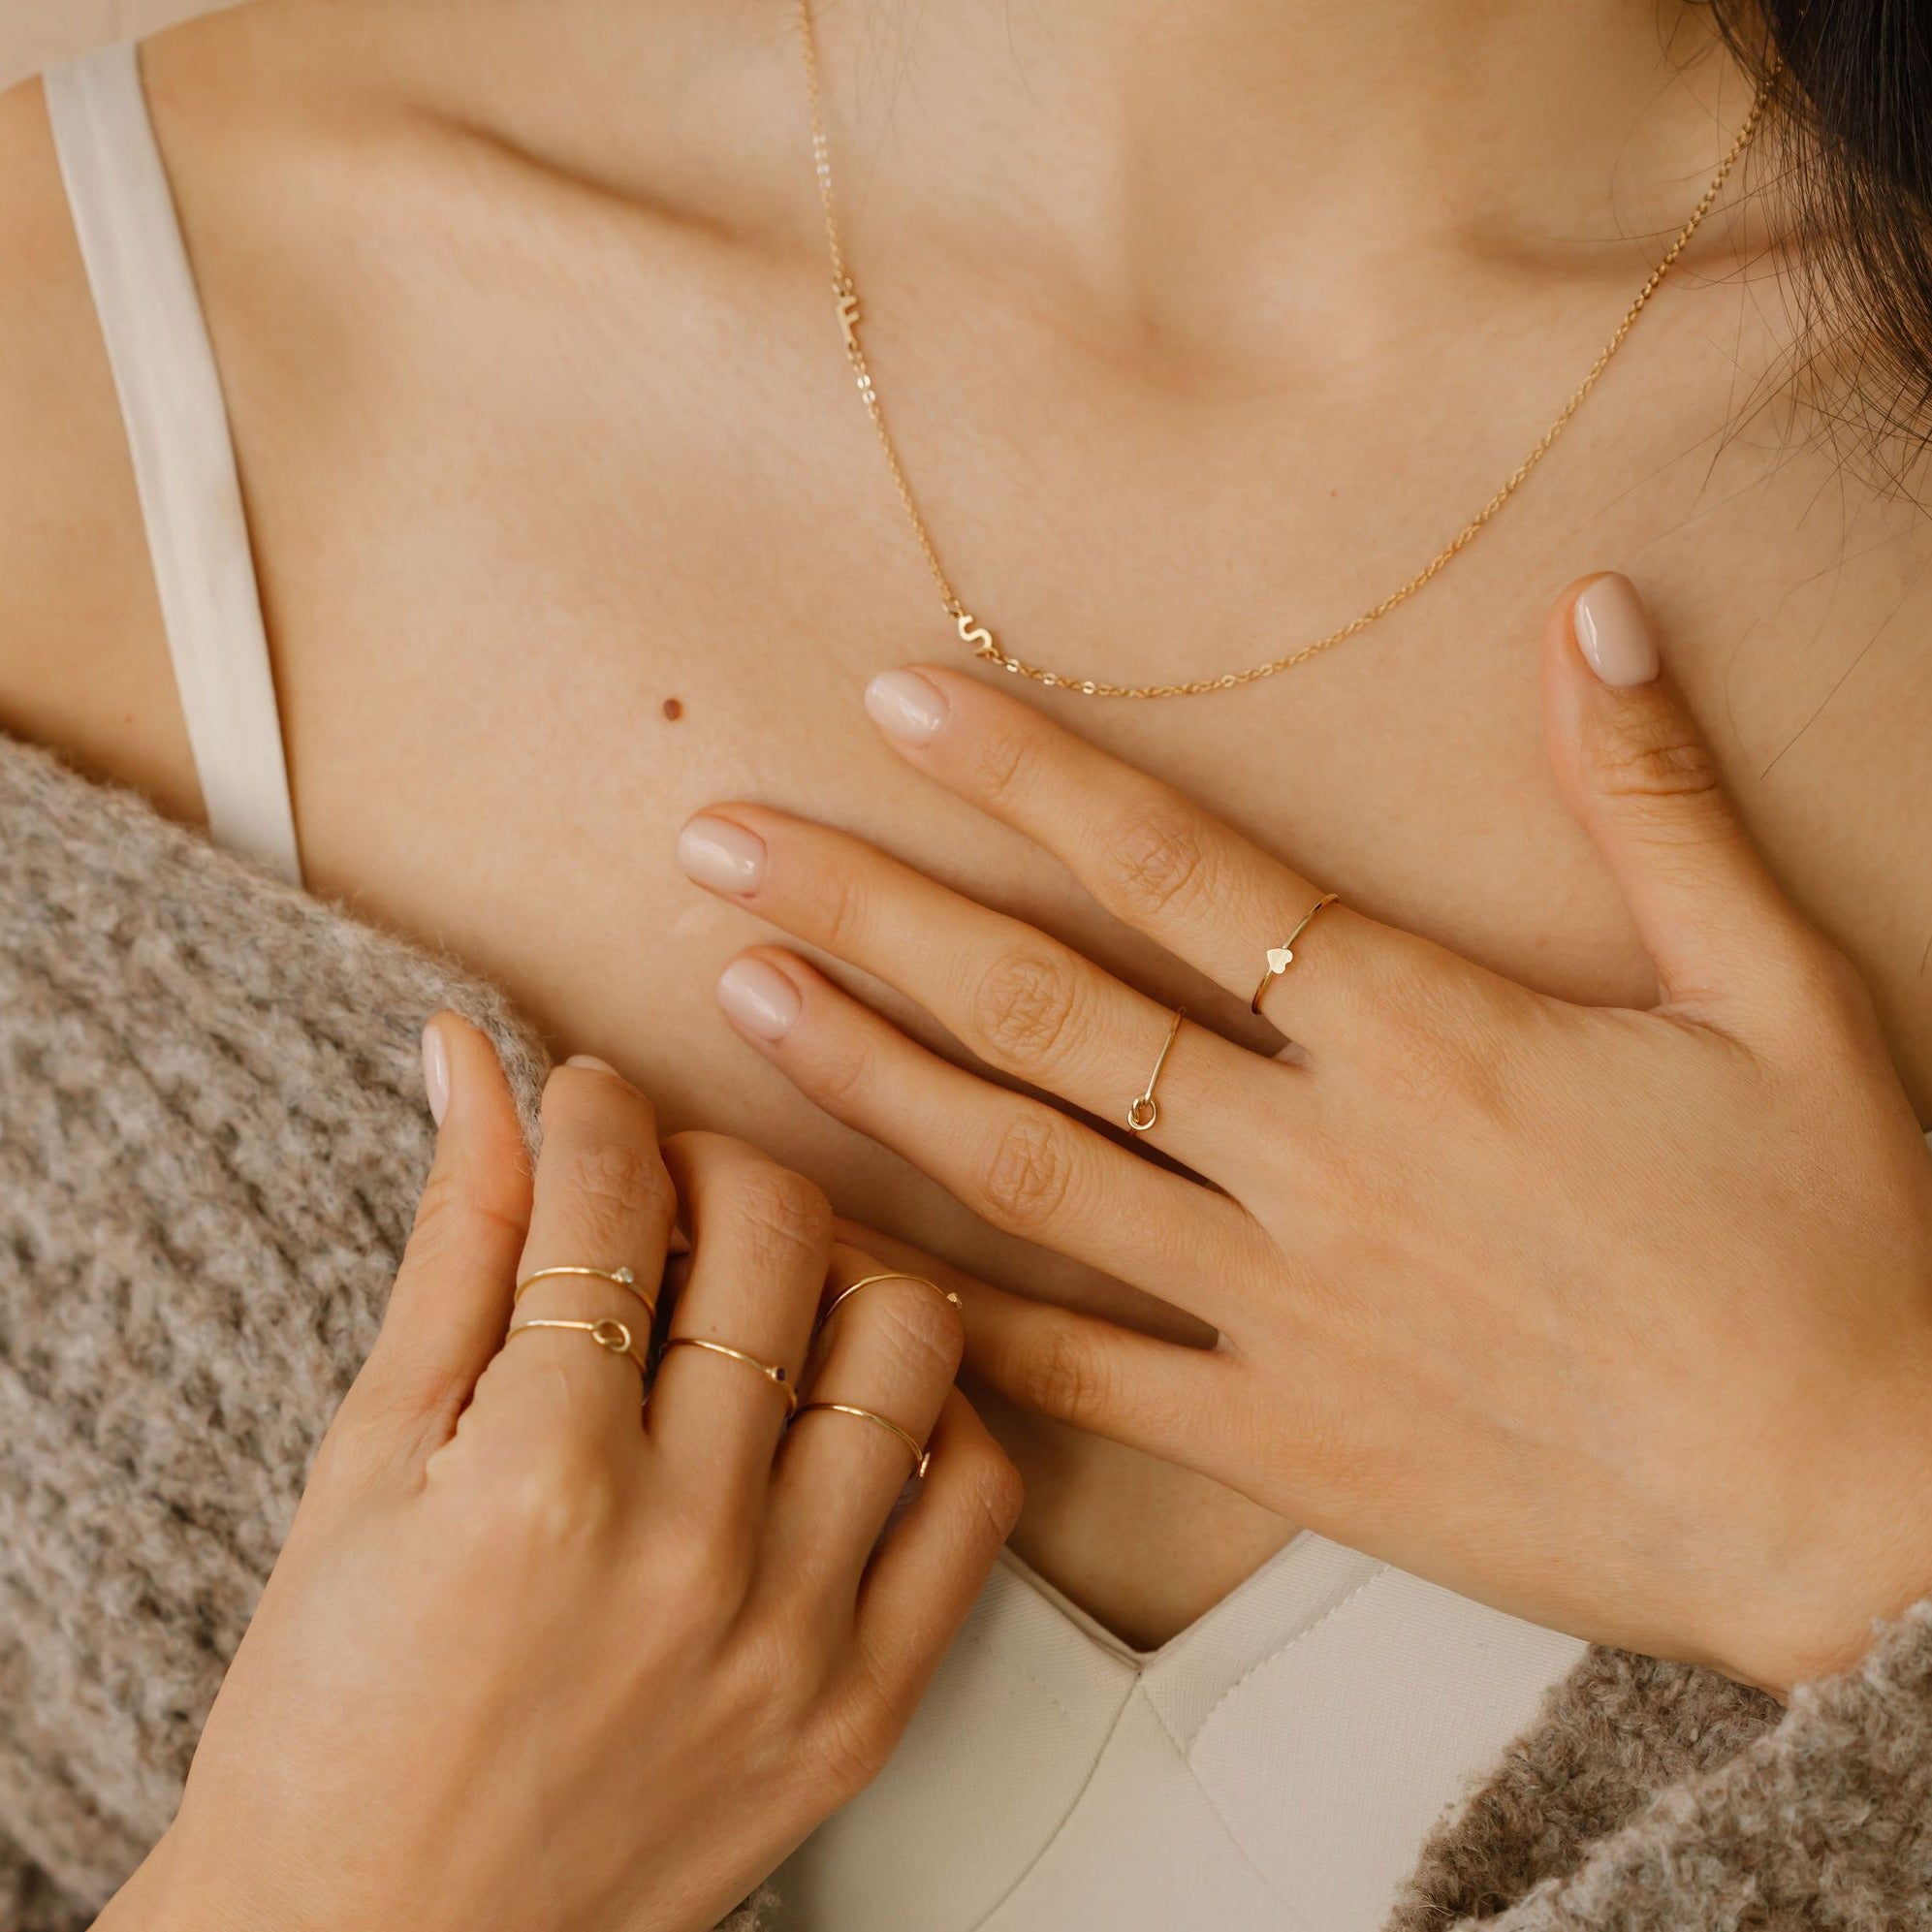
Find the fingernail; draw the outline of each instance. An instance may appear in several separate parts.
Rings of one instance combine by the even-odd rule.
[[[568,1066],[590,1069],[609,1074],[616,1074],[616,1068],[602,1059],[586,1054],[572,1055],[564,1063]]]
[[[1660,674],[1661,659],[1646,611],[1634,586],[1627,577],[1612,573],[1595,579],[1572,602],[1572,624],[1579,648],[1599,681],[1616,688],[1648,683]]]
[[[427,1101],[434,1123],[440,1128],[447,1109],[451,1092],[448,1054],[438,1029],[432,1022],[425,1030],[422,1037],[422,1062]]]
[[[784,1038],[797,1021],[803,1004],[797,988],[787,976],[762,960],[747,958],[735,961],[726,967],[717,982],[716,997],[721,1007],[737,1023],[760,1038],[775,1043]]]
[[[943,693],[926,678],[907,670],[890,670],[874,677],[867,687],[864,704],[872,719],[886,734],[906,744],[923,744],[934,738],[949,717],[949,708]]]
[[[763,883],[767,848],[757,836],[734,822],[703,814],[687,823],[678,838],[677,860],[689,878],[713,890],[736,895],[752,893]]]

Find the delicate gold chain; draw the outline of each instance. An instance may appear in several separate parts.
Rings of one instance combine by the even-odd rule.
[[[811,0],[797,0],[797,16],[810,112],[814,168],[822,204],[836,306],[847,358],[905,516],[961,641],[984,660],[1045,686],[1093,697],[1150,699],[1193,696],[1231,690],[1288,671],[1356,635],[1419,592],[1490,523],[1545,456],[1587,398],[1663,281],[1694,237],[1758,129],[1778,73],[1775,59],[1750,111],[1690,217],[1649,275],[1586,375],[1516,469],[1442,549],[1403,585],[1343,625],[1284,655],[1240,670],[1187,681],[1124,686],[1053,671],[1009,655],[965,606],[945,571],[898,451],[860,337],[860,298],[844,253],[822,106],[820,74]]]

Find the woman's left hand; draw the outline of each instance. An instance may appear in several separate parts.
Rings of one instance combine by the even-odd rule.
[[[1337,903],[1321,912],[1261,993],[1261,1011],[1299,1044],[1274,1059],[1185,1023],[1161,1070],[1150,1145],[1202,1179],[1174,1171],[1045,1102],[994,1085],[924,1050],[792,953],[762,947],[729,966],[719,992],[741,1033],[830,1113],[904,1155],[990,1221],[1181,1306],[1219,1332],[1204,1349],[987,1287],[968,1298],[969,1369],[1033,1407],[1207,1473],[1290,1518],[1504,1610],[1594,1639],[1709,1663],[1775,1692],[1856,1661],[1879,1619],[1932,1589],[1932,1165],[1855,972],[1781,895],[1724,799],[1703,741],[1665,679],[1633,587],[1608,575],[1573,586],[1553,612],[1545,652],[1546,719],[1559,785],[1618,881],[1656,968],[1662,997],[1653,1011],[1592,1009],[1542,996]],[[1168,1036],[1171,1012],[1034,929],[978,906],[850,838],[755,806],[730,805],[687,826],[680,854],[701,883],[909,995],[986,1063],[1099,1119],[1121,1120]],[[1243,999],[1320,889],[1182,798],[966,675],[930,670],[875,680],[868,707],[913,766],[1057,854],[1102,905]]]

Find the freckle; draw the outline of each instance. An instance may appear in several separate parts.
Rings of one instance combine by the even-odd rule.
[[[662,706],[662,715],[667,721],[676,722],[683,716],[684,708],[681,700],[674,696],[664,700]]]

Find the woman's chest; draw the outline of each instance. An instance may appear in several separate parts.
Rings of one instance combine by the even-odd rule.
[[[650,1090],[666,1122],[739,1132],[820,1180],[839,1207],[995,1278],[1105,1303],[1109,1286],[982,1229],[907,1168],[808,1108],[715,1015],[712,984],[757,925],[685,883],[671,859],[679,824],[707,803],[754,798],[851,828],[969,894],[1045,925],[1160,995],[1241,1029],[1245,1016],[1088,906],[1054,865],[922,784],[877,744],[860,700],[873,671],[961,650],[872,444],[826,318],[729,309],[703,288],[648,343],[574,344],[549,370],[503,360],[538,330],[459,333],[431,359],[423,337],[357,349],[326,395],[221,333],[310,883],[494,973],[565,1049],[605,1053]],[[1492,528],[1412,601],[1299,669],[1232,694],[1159,703],[1040,697],[1077,727],[1212,806],[1358,904],[1570,998],[1641,1001],[1650,982],[1614,894],[1546,781],[1535,665],[1542,612],[1570,576],[1610,563],[1639,578],[1749,817],[1795,891],[1879,980],[1900,1054],[1932,1099],[1932,1022],[1917,975],[1932,924],[1932,796],[1921,777],[1932,693],[1916,587],[1929,551],[1913,519],[1849,491],[1825,456],[1719,446],[1699,420],[1664,424],[1663,378],[1587,415]],[[966,351],[954,385],[908,357],[909,462],[963,593],[1015,652],[1064,670],[1134,682],[1193,678],[1278,656],[1347,620],[1415,571],[1493,484],[1453,449],[1462,413],[1524,409],[1513,392],[1441,401],[1404,443],[1369,449],[1339,413],[1314,406],[1285,453],[1241,412],[1153,410],[1099,388],[1068,403]],[[1157,1640],[1223,1593],[1280,1539],[1283,1526],[1192,1477],[1001,1417],[1032,1486],[1026,1553],[1107,1623]],[[1560,389],[1554,363],[1520,385]]]
[[[677,827],[706,804],[753,798],[853,829],[969,894],[1042,923],[1163,994],[1202,1000],[1188,975],[1100,917],[1050,862],[913,776],[877,743],[860,699],[878,669],[965,655],[831,343],[778,321],[744,324],[742,379],[674,329],[649,358],[490,387],[491,344],[457,344],[437,377],[383,365],[331,396],[329,436],[314,434],[312,388],[286,427],[243,396],[236,415],[309,875],[400,924],[440,934],[501,974],[564,1039],[629,1048],[677,1116],[687,1093],[733,1109],[757,1093],[767,1131],[803,1135],[807,1122],[709,1017],[712,976],[752,923],[690,888],[670,859]],[[1569,578],[1610,564],[1636,576],[1749,824],[1794,893],[1873,977],[1922,1107],[1932,1102],[1932,1014],[1917,997],[1932,922],[1932,800],[1922,749],[1932,729],[1932,527],[1859,489],[1826,454],[1658,425],[1669,386],[1636,369],[1628,393],[1608,390],[1488,529],[1417,595],[1301,666],[1233,692],[1154,702],[1029,692],[1072,726],[1203,802],[1357,904],[1568,998],[1641,1001],[1650,980],[1614,892],[1547,779],[1536,667],[1543,614]],[[1079,404],[1091,433],[991,446],[976,423],[1024,424],[1034,395],[977,367],[941,407],[922,401],[907,461],[959,591],[1009,650],[1059,671],[1139,683],[1199,678],[1279,657],[1347,623],[1421,566],[1491,478],[1443,449],[1468,409],[1524,410],[1515,394],[1443,400],[1403,447],[1366,461],[1346,422],[1314,412],[1298,449],[1262,448],[1250,422]]]

